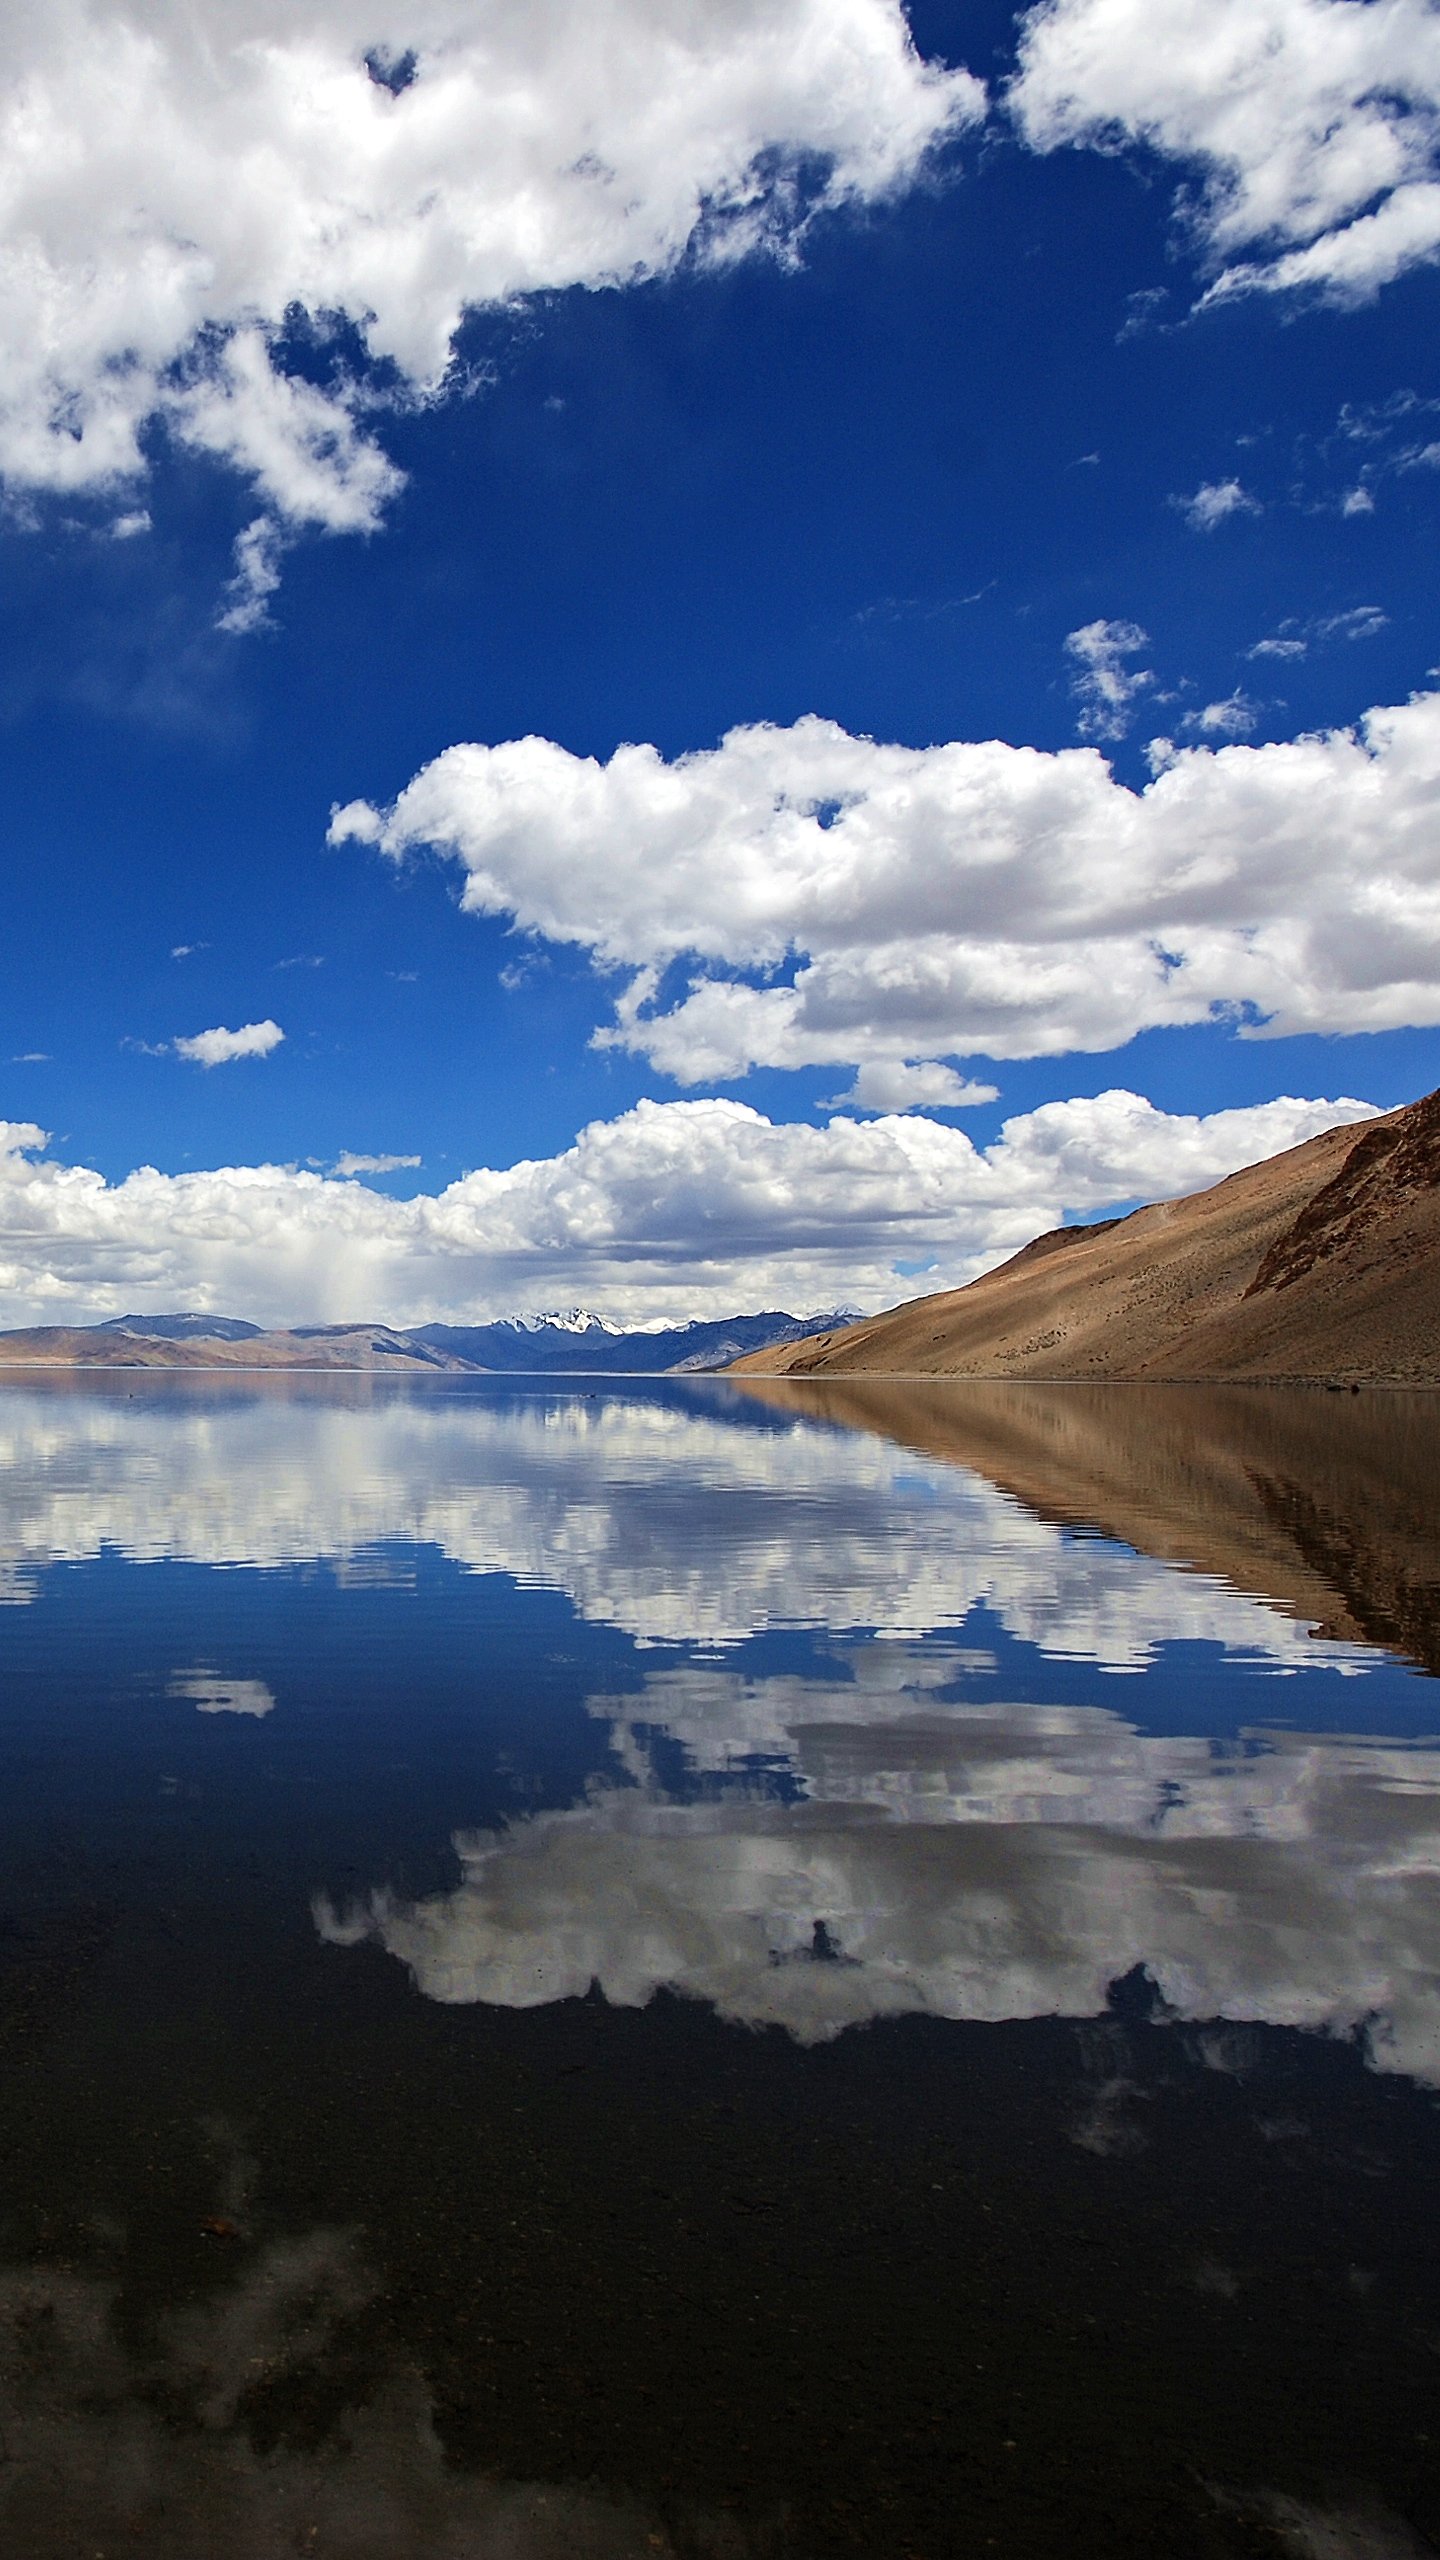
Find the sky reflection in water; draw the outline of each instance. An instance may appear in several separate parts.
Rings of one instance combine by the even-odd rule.
[[[236,2552],[278,2553],[302,2508],[323,2552],[816,2551],[850,2547],[775,2436],[767,2523],[723,2486],[734,2457],[713,2341],[813,2283],[821,2332],[835,2324],[827,2273],[881,2250],[861,2290],[900,2281],[887,2211],[986,2214],[1019,2160],[1002,2292],[982,2248],[931,2319],[979,2323],[988,2464],[1011,2440],[1046,2320],[1085,2344],[1094,2266],[1063,2197],[1100,2162],[1135,2184],[1169,2107],[1188,2213],[1323,2215],[1359,2320],[1386,2248],[1352,2164],[1371,2154],[1422,2179],[1440,2057],[1440,1780],[1430,1400],[1045,1391],[805,1394],[707,1384],[597,1387],[36,1379],[0,1391],[5,1920],[0,2040],[25,2065],[0,2107],[11,2182],[0,2284],[0,2418],[19,2465],[0,2481],[0,2525],[41,2556],[145,2515],[142,2548],[178,2556],[223,2508]],[[1409,2550],[1389,2474],[1381,2507],[1233,2445],[1217,2479],[1161,2527],[1132,2479],[1118,2551],[1140,2550],[1200,2496],[1213,2549]],[[824,2194],[783,2206],[798,2258],[777,2294],[775,2222],[721,2241],[692,2378],[673,2392],[692,2466],[629,2443],[737,2179],[774,2198],[832,2143]],[[657,2250],[657,2304],[615,2368],[629,2414],[602,2423],[577,2271],[632,2208],[690,2235]],[[916,2549],[879,2512],[941,2513],[959,2491],[895,2435],[923,2384],[892,2339],[884,2477],[854,2490],[857,2548]],[[1254,2281],[1197,2227],[1164,2247],[1186,2284],[1186,2355]],[[1095,2454],[1095,2411],[1051,2422],[1034,2515],[975,2476],[1014,2551],[1052,2548],[1066,2426]],[[585,2276],[607,2339],[648,2239]],[[1055,2265],[1022,2317],[1024,2228],[1043,2196]],[[417,2331],[395,2308],[397,2232],[418,2211]],[[1425,2109],[1404,2135],[1341,2130],[1385,2093]],[[1207,2205],[1197,2144],[1240,2144]],[[156,2160],[174,2140],[180,2231],[155,2193]],[[1278,2328],[1255,2390],[1294,2394]],[[1125,2348],[1126,2392],[1161,2353],[1155,2330]],[[930,2343],[936,2390],[957,2389],[950,2332]],[[339,2138],[329,2091],[338,2072],[354,2137]]]
[[[562,1596],[583,1687],[587,1628],[629,1638],[634,1671],[583,1693],[597,1744],[581,1796],[521,1819],[456,1802],[457,1886],[416,1900],[382,1876],[342,1905],[318,1890],[317,1924],[333,1943],[375,1935],[436,1999],[526,2005],[601,1989],[611,2002],[642,2003],[664,1984],[809,2039],[907,2008],[978,2020],[1098,2012],[1110,1982],[1143,1965],[1175,2013],[1362,2031],[1375,2061],[1440,2080],[1440,1750],[1426,1745],[1430,1693],[1366,1644],[1324,1637],[1284,1604],[1049,1521],[983,1474],[877,1434],[840,1430],[800,1400],[779,1410],[727,1390],[455,1391],[23,1393],[0,1399],[0,1530],[14,1603],[36,1602],[58,1566],[180,1564],[268,1575],[280,1619],[294,1575],[323,1568],[343,1587],[391,1588],[413,1644],[455,1601],[455,1580],[417,1589],[421,1557],[488,1580],[489,1609],[504,1615],[504,1586]],[[304,1717],[304,1689],[230,1658],[175,1665],[166,1692],[209,1715]],[[1185,1690],[1218,1683],[1229,1695],[1229,1730],[1185,1730]],[[541,1798],[555,1793],[522,1715],[507,1747]],[[1361,1693],[1373,1729],[1379,1684],[1389,1739],[1346,1739]],[[773,1670],[766,1650],[782,1632],[805,1637],[807,1653]]]

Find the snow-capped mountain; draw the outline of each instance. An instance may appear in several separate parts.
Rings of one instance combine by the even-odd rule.
[[[576,1307],[567,1310],[535,1312],[498,1320],[498,1328],[533,1335],[558,1332],[573,1336],[596,1332],[617,1336],[622,1329],[592,1310]]]
[[[409,1338],[488,1370],[664,1374],[671,1371],[722,1368],[746,1351],[767,1349],[848,1320],[832,1313],[800,1318],[782,1311],[769,1311],[648,1330],[628,1330],[582,1309],[562,1314],[508,1318],[483,1326],[430,1325],[416,1328]]]

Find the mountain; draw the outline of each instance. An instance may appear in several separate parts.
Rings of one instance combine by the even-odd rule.
[[[576,1309],[567,1313],[509,1318],[485,1326],[463,1327],[436,1324],[418,1328],[412,1338],[489,1371],[657,1374],[725,1368],[744,1354],[802,1339],[820,1327],[845,1320],[837,1316],[801,1319],[779,1310],[692,1323],[656,1331],[623,1331],[587,1311]]]
[[[687,1324],[654,1332],[624,1331],[592,1312],[578,1308],[556,1313],[521,1316],[475,1327],[436,1325],[404,1330],[378,1325],[333,1325],[267,1330],[239,1319],[188,1313],[117,1317],[91,1327],[41,1327],[0,1333],[0,1365],[127,1368],[355,1369],[399,1373],[658,1374],[718,1370],[750,1351],[803,1338],[817,1325],[845,1322],[846,1315],[807,1320],[778,1311]]]
[[[0,1366],[80,1367],[212,1370],[223,1369],[381,1370],[408,1373],[429,1370],[463,1372],[470,1364],[382,1325],[266,1331],[233,1319],[211,1319],[209,1333],[191,1331],[192,1318],[159,1318],[83,1327],[30,1328],[0,1334]]]
[[[264,1329],[247,1321],[191,1312],[156,1315],[130,1315],[109,1319],[95,1330],[168,1340],[212,1339],[232,1342],[256,1339]]]
[[[1440,1382],[1440,1093],[1367,1123],[1335,1129],[1193,1195],[1147,1207],[1121,1219],[1049,1232],[967,1288],[934,1295],[840,1330],[829,1328],[790,1348],[750,1355],[738,1369],[793,1377],[873,1373],[1095,1380],[1112,1378]]]

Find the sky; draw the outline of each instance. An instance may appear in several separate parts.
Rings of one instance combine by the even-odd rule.
[[[870,1308],[967,1280],[1045,1228],[1179,1191],[1440,1083],[1440,655],[1431,600],[1440,463],[1440,9],[1410,0],[556,0],[15,0],[0,87],[0,725],[8,782],[0,978],[0,1323],[47,1323],[189,1307],[274,1322],[461,1321],[576,1303],[645,1324],[757,1308]]]

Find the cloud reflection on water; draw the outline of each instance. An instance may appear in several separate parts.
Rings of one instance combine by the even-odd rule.
[[[453,1890],[411,1901],[382,1892],[344,1911],[316,1902],[321,1935],[344,1945],[372,1937],[405,1963],[430,1998],[526,2006],[583,1994],[594,1981],[613,2004],[641,2005],[663,1986],[713,2002],[726,2017],[816,2041],[877,2016],[919,2011],[968,2021],[1098,2013],[1113,1981],[1144,1965],[1176,2015],[1361,2033],[1374,2063],[1440,2084],[1440,1750],[1272,1735],[1220,1746],[1195,1736],[1145,1736],[1105,1708],[952,1705],[934,1694],[945,1658],[897,1667],[894,1648],[869,1647],[856,1682],[757,1681],[684,1670],[653,1676],[641,1700],[597,1698],[633,1783],[597,1788],[586,1803],[496,1832],[456,1834],[462,1880]],[[658,1727],[713,1772],[738,1771],[751,1753],[781,1764],[800,1796],[785,1802],[757,1774],[696,1803],[670,1800],[655,1781],[649,1738]]]
[[[1374,2060],[1440,2083],[1440,1750],[1270,1733],[1223,1747],[1185,1732],[1147,1736],[1109,1706],[976,1703],[996,1664],[962,1639],[975,1608],[1053,1659],[1145,1676],[1171,1645],[1203,1641],[1250,1672],[1359,1671],[1382,1658],[1362,1643],[1322,1640],[1299,1618],[1229,1582],[1067,1530],[984,1471],[872,1431],[837,1430],[800,1409],[761,1419],[722,1390],[391,1394],[53,1394],[9,1388],[0,1400],[0,1544],[25,1595],[51,1565],[103,1555],[265,1570],[321,1561],[343,1585],[388,1578],[426,1549],[473,1573],[565,1594],[580,1619],[682,1657],[652,1668],[640,1696],[594,1695],[589,1711],[608,1728],[618,1773],[579,1804],[496,1832],[457,1834],[461,1879],[452,1891],[409,1901],[381,1890],[345,1912],[319,1908],[327,1937],[378,1937],[436,1998],[529,2006],[600,1986],[615,2003],[645,2002],[662,1983],[811,2041],[868,2018],[912,2009],[972,2019],[1095,2014],[1115,1978],[1146,1965],[1175,2013],[1363,2032]],[[822,1629],[834,1676],[748,1677],[714,1658],[720,1648],[784,1626]],[[1136,1438],[1158,1446],[1146,1407],[1124,1400],[1062,1411],[1110,1432],[1122,1475]],[[1223,1499],[1239,1517],[1256,1473],[1248,1456]],[[1166,1406],[1183,1441],[1198,1407]],[[1178,1688],[1156,1723],[1185,1721]]]
[[[980,1475],[867,1434],[834,1432],[799,1414],[780,1427],[755,1428],[754,1410],[630,1393],[293,1398],[289,1396],[49,1395],[7,1387],[0,1397],[0,1595],[25,1603],[50,1567],[115,1553],[132,1561],[273,1569],[321,1561],[347,1582],[385,1578],[385,1548],[430,1549],[465,1570],[564,1594],[586,1624],[613,1626],[639,1645],[728,1646],[779,1626],[874,1629],[900,1638],[956,1629],[981,1604],[1014,1636],[1060,1658],[1138,1672],[1164,1643],[1204,1640],[1278,1670],[1364,1667],[1363,1645],[1317,1645],[1302,1626],[1226,1584],[1092,1541],[1076,1542]]]
[[[460,2560],[480,2551],[507,2560],[661,2560],[677,2547],[655,2503],[584,2486],[476,2476],[447,2460],[423,2378],[392,2347],[351,2391],[322,2440],[266,2442],[267,2395],[316,2393],[327,2408],[336,2397],[331,2370],[354,2358],[354,2326],[381,2289],[351,2234],[319,2228],[248,2251],[234,2282],[162,2321],[148,2351],[136,2350],[113,2283],[63,2267],[0,2268],[0,2532],[6,2550],[33,2560],[72,2560],[76,2553],[143,2550],[149,2560],[192,2560],[203,2550],[233,2560],[279,2560],[310,2551],[356,2560]],[[711,2528],[706,2547],[724,2553],[741,2545]]]

